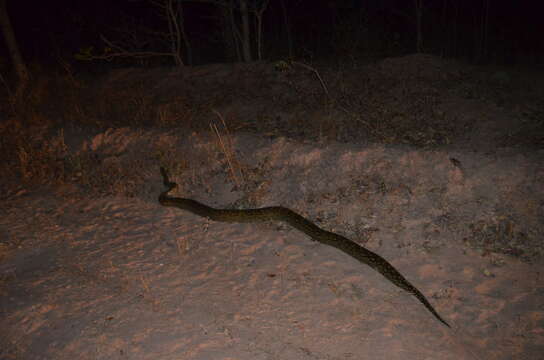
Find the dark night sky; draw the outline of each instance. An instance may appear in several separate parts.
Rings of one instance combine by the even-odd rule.
[[[100,46],[99,34],[112,34],[112,28],[121,25],[121,20],[130,16],[140,25],[157,25],[161,23],[156,14],[156,10],[146,0],[109,0],[67,1],[55,0],[30,2],[26,1],[8,0],[8,9],[24,58],[28,61],[49,63],[60,56],[64,58],[72,57],[80,48],[92,45]],[[342,1],[304,0],[299,1],[285,0],[292,9],[293,24],[298,41],[318,54],[320,48],[311,41],[317,38],[330,39],[334,23],[350,18],[363,4],[366,10],[368,26],[377,33],[398,33],[404,38],[405,52],[413,52],[408,45],[415,42],[414,26],[403,14],[413,15],[413,1],[403,0],[371,0],[367,1],[347,0]],[[543,37],[544,30],[540,1],[490,0],[488,45],[491,50],[495,49],[498,53],[516,50],[522,53],[542,53],[544,48]],[[213,34],[218,28],[213,17],[217,14],[213,5],[186,3],[185,10],[188,32],[196,50],[205,53],[214,47],[213,39],[218,39]],[[481,16],[483,0],[459,0],[458,5],[458,38],[462,49],[459,55],[463,56],[470,53]],[[427,9],[424,20],[426,46],[437,48],[445,40],[440,34],[444,26],[441,15],[445,1],[451,6],[456,0],[423,0]],[[284,43],[281,13],[280,0],[271,0],[265,16],[265,39],[269,44],[276,41],[275,49],[281,48]],[[205,55],[202,61],[222,61]],[[335,12],[331,8],[330,4],[335,4]],[[5,53],[3,41],[0,48]],[[270,51],[270,57],[276,56]]]

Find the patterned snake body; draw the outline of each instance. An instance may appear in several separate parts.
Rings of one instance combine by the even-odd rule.
[[[191,212],[199,216],[220,222],[245,223],[268,221],[278,221],[286,223],[309,236],[316,241],[336,248],[342,251],[374,269],[398,287],[412,294],[441,322],[450,328],[450,326],[435,310],[423,294],[399,273],[389,262],[379,255],[338,234],[321,229],[312,222],[288,208],[282,207],[267,207],[255,209],[240,210],[232,209],[218,209],[210,207],[191,199],[169,197],[168,193],[178,185],[169,181],[168,176],[165,169],[161,167],[161,173],[167,190],[159,195],[159,203],[164,206],[175,207]]]

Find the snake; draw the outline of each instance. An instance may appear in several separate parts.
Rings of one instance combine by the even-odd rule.
[[[355,242],[341,235],[324,230],[309,220],[292,210],[285,207],[278,206],[249,209],[218,209],[203,204],[193,199],[174,197],[168,195],[170,191],[177,187],[177,183],[170,181],[166,169],[161,166],[160,171],[163,178],[163,182],[167,189],[159,195],[158,200],[161,205],[167,207],[175,207],[216,222],[239,223],[249,223],[269,221],[276,221],[285,223],[309,236],[313,240],[336,248],[372,268],[398,287],[413,295],[442,323],[448,327],[450,326],[438,313],[423,294],[404,277],[397,269],[381,256],[369,250]]]

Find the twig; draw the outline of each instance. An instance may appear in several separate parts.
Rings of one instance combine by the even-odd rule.
[[[233,179],[238,187],[241,188],[242,183],[243,179],[243,175],[240,170],[240,176],[242,179],[240,180],[237,175],[233,164],[234,162],[231,155],[232,151],[232,141],[229,140],[228,146],[225,144],[217,127],[215,124],[210,123],[210,126],[217,136],[219,140],[221,146],[226,157]],[[223,117],[219,112],[214,109],[213,111],[221,120],[223,124],[225,130],[227,134],[227,138],[230,139],[230,134],[227,127],[226,123]]]
[[[311,66],[300,62],[295,61],[291,61],[292,64],[298,65],[305,68],[305,69],[309,70],[314,73],[320,82],[323,89],[328,98],[330,99],[330,95],[327,87],[319,73],[318,70],[317,70]]]

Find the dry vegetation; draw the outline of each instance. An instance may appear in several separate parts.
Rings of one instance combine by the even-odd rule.
[[[467,139],[467,134],[478,130],[474,117],[489,118],[497,111],[516,115],[518,123],[506,124],[496,146],[542,147],[544,105],[538,95],[542,91],[534,81],[528,86],[524,81],[529,75],[499,70],[479,69],[429,56],[416,55],[353,68],[314,66],[283,62],[268,64],[204,66],[186,70],[184,74],[170,69],[141,70],[135,69],[117,70],[96,80],[87,79],[74,73],[65,65],[63,74],[55,76],[37,74],[33,85],[24,100],[4,98],[2,109],[5,117],[2,128],[2,157],[10,173],[26,180],[63,181],[73,178],[79,173],[89,177],[93,154],[71,154],[65,143],[66,133],[76,131],[102,131],[109,128],[140,127],[179,128],[188,133],[207,131],[213,121],[234,131],[252,131],[269,136],[285,136],[312,141],[373,142],[429,147],[454,144]]]
[[[544,103],[541,98],[543,82],[526,80],[533,74],[512,70],[476,68],[426,55],[412,56],[385,60],[375,64],[313,65],[286,62],[201,66],[180,71],[166,68],[116,70],[93,79],[75,73],[66,64],[59,75],[37,74],[24,100],[3,96],[0,151],[3,193],[9,194],[34,185],[70,185],[86,196],[110,195],[154,197],[158,187],[147,183],[157,164],[165,165],[175,174],[184,175],[182,181],[188,189],[200,185],[206,192],[211,190],[204,174],[196,175],[202,163],[216,163],[216,172],[223,172],[234,188],[244,191],[243,204],[256,205],[260,195],[266,191],[266,164],[247,164],[233,151],[231,137],[233,133],[250,132],[271,138],[285,137],[304,142],[326,143],[339,142],[376,143],[431,148],[451,146],[486,150],[504,146],[519,147],[521,152],[544,148]],[[177,137],[183,138],[188,136],[216,138],[214,148],[180,149],[172,146]],[[488,225],[474,224],[474,236],[466,241],[476,244],[484,242],[489,233],[502,232],[505,224]],[[138,141],[122,136],[126,130],[147,132]],[[127,151],[109,150],[108,143],[120,144]],[[519,240],[519,235],[506,235]]]

